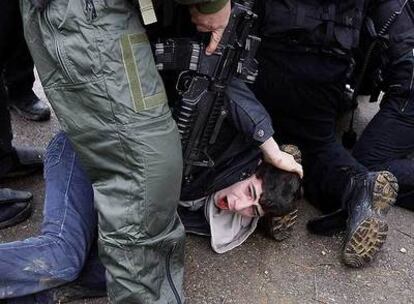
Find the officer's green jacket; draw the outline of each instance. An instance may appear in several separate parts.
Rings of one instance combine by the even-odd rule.
[[[108,293],[111,303],[157,304],[184,303],[182,288],[184,251],[184,231],[176,212],[180,191],[182,168],[181,145],[176,125],[171,116],[163,83],[155,67],[150,46],[138,13],[129,0],[51,0],[43,11],[38,10],[29,0],[20,0],[26,38],[45,92],[63,129],[68,135],[93,183],[95,203],[99,216],[99,246],[100,256],[107,270]],[[213,12],[223,7],[224,0],[218,0],[199,5],[200,11]],[[186,4],[203,2],[183,0]]]

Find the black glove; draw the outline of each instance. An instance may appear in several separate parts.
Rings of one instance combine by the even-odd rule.
[[[51,0],[31,0],[31,3],[39,10],[44,10],[47,6],[50,1]]]

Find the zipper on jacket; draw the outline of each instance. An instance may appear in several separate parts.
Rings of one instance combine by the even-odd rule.
[[[403,105],[401,109],[401,110],[403,113],[408,105],[409,99],[411,98],[407,98]]]
[[[178,304],[182,304],[182,302],[174,283],[171,275],[170,266],[170,262],[172,254],[176,247],[176,244],[174,244],[174,245],[169,252],[166,259],[166,266],[167,278],[171,288],[173,292],[175,297]]]
[[[48,25],[53,35],[53,39],[55,44],[55,49],[57,58],[67,79],[74,83],[73,79],[70,74],[64,62],[61,49],[58,40],[56,32],[56,30],[50,20],[49,14],[50,6],[46,9],[45,15]]]
[[[97,16],[96,9],[93,0],[85,0],[85,8],[86,16],[89,22],[92,22]]]

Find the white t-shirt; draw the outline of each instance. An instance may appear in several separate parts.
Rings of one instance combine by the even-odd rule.
[[[194,211],[204,207],[205,216],[210,226],[211,236],[211,245],[213,250],[218,253],[224,253],[240,245],[253,233],[257,226],[259,219],[259,217],[252,218],[243,216],[239,214],[225,210],[222,210],[216,207],[214,203],[214,194],[194,201],[181,201],[180,205]]]

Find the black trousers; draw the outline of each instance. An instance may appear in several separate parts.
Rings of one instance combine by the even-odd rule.
[[[262,50],[259,57],[261,64],[261,73],[254,87],[255,92],[272,116],[276,138],[283,143],[294,143],[302,149],[305,174],[304,184],[305,194],[309,200],[323,211],[328,212],[341,206],[343,191],[351,175],[369,171],[389,170],[397,177],[400,187],[397,205],[414,210],[414,161],[406,156],[414,151],[414,91],[408,87],[395,93],[391,90],[386,96],[380,110],[368,125],[355,147],[352,156],[336,139],[336,124],[337,116],[346,104],[343,99],[347,66],[338,59],[307,54],[296,54]],[[404,79],[414,79],[414,57],[411,51],[399,58],[393,66],[396,75],[391,75],[396,82],[404,84]]]
[[[414,161],[412,157],[407,158],[407,154],[414,153],[414,56],[413,52],[414,44],[414,7],[408,3],[389,29],[390,47],[383,54],[383,60],[387,63],[383,65],[382,77],[388,86],[379,111],[364,131],[354,149],[353,154],[357,160],[371,170],[389,170],[397,177],[400,189],[397,204],[414,211]],[[371,16],[377,28],[386,23],[393,11],[399,11],[401,7],[400,1],[391,0],[387,1],[381,1],[372,9]]]
[[[12,50],[8,52],[8,56],[3,73],[5,85],[6,85],[9,98],[13,99],[32,94],[32,90],[35,79],[34,72],[34,64],[30,53],[24,38],[23,30],[20,13],[20,11],[17,19],[16,17],[15,23],[16,29],[14,40],[14,46]]]
[[[368,125],[361,136],[354,149],[353,154],[357,160],[372,171],[386,170],[390,171],[397,177],[400,189],[396,204],[408,209],[414,210],[414,158],[407,158],[408,154],[414,152],[414,95],[411,96],[408,101],[392,94],[388,94],[385,98],[380,110]]]
[[[343,111],[342,107],[347,106],[344,100],[345,77],[348,66],[346,62],[334,57],[322,57],[315,54],[308,54],[278,51],[267,48],[262,48],[258,56],[260,64],[259,76],[254,86],[255,94],[268,110],[272,117],[276,140],[280,143],[289,143],[296,144],[301,149],[303,156],[303,164],[305,173],[304,182],[305,195],[310,202],[325,212],[333,211],[342,206],[343,191],[351,175],[369,171],[366,167],[357,162],[345,148],[336,139],[336,124],[338,113]]]
[[[24,37],[22,19],[20,13],[18,1],[14,1],[10,8],[12,10],[12,14],[9,18],[10,27],[12,28],[12,32],[10,33],[8,44],[8,49],[5,55],[5,60],[3,72],[4,81],[8,92],[9,97],[13,99],[30,94],[35,80],[33,69],[34,69],[34,64]],[[4,19],[3,12],[0,12],[2,18]]]
[[[18,1],[10,0],[2,1],[2,7],[0,11],[0,71],[2,72],[10,55],[18,40],[19,35],[22,35],[22,32],[18,33],[17,31],[20,20]],[[6,173],[10,168],[12,164],[12,135],[9,112],[7,106],[7,98],[4,84],[3,77],[0,77],[0,177]]]

